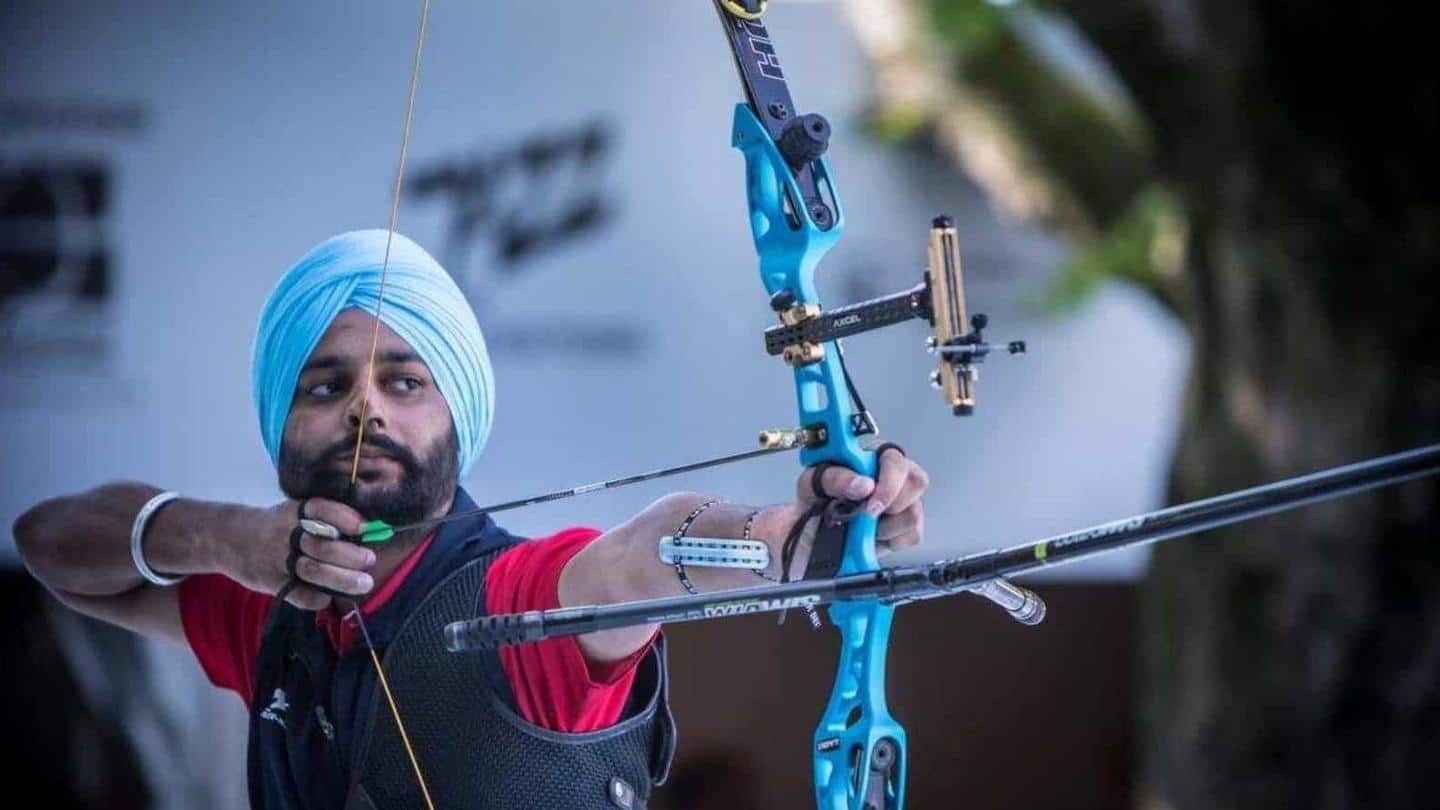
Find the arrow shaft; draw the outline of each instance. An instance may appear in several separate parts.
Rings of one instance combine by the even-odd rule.
[[[430,528],[450,522],[483,514],[491,514],[563,499],[598,491],[607,490],[737,462],[800,448],[799,444],[791,446],[766,447],[720,456],[670,467],[662,468],[503,502],[436,518],[393,527],[389,527],[377,522],[370,524],[376,528],[388,530],[386,538],[403,532]]]

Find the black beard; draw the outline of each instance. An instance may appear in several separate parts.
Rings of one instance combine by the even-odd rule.
[[[339,442],[314,455],[308,455],[282,440],[278,470],[280,487],[286,496],[297,500],[308,497],[329,499],[349,505],[367,519],[381,519],[395,527],[424,520],[434,516],[453,497],[458,480],[457,442],[453,429],[431,447],[424,464],[407,448],[382,435],[365,435],[364,446],[387,454],[404,469],[397,486],[382,488],[352,486],[348,472],[338,469],[332,462],[338,457],[352,458],[355,451],[355,438]]]

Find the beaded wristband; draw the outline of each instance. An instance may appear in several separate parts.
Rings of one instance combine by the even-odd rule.
[[[683,521],[673,536],[678,540],[683,538],[699,515],[718,502],[718,499],[712,499],[695,508]],[[683,563],[677,558],[673,564],[680,582],[687,592],[693,595],[698,593],[687,575]]]

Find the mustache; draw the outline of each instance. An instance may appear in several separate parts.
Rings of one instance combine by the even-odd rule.
[[[409,449],[386,436],[370,434],[365,436],[360,448],[378,451],[392,458],[408,469],[413,470],[419,466],[418,460]],[[337,441],[320,454],[319,458],[325,460],[352,460],[356,449],[355,436],[348,439]]]
[[[423,520],[452,494],[457,481],[455,438],[453,430],[432,446],[412,447],[380,432],[366,432],[361,453],[385,455],[403,469],[395,485],[381,488],[360,486],[349,481],[357,431],[351,429],[348,435],[327,445],[316,443],[315,449],[301,450],[291,442],[282,442],[278,471],[281,489],[290,498],[321,497],[347,504],[369,517],[386,520],[396,526]]]

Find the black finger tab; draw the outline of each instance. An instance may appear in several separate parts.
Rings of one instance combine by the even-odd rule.
[[[297,562],[302,556],[306,556],[301,546],[301,540],[306,532],[298,525],[292,529],[289,540],[291,552],[287,558],[286,568],[291,577],[297,580],[301,579],[297,571]]]

